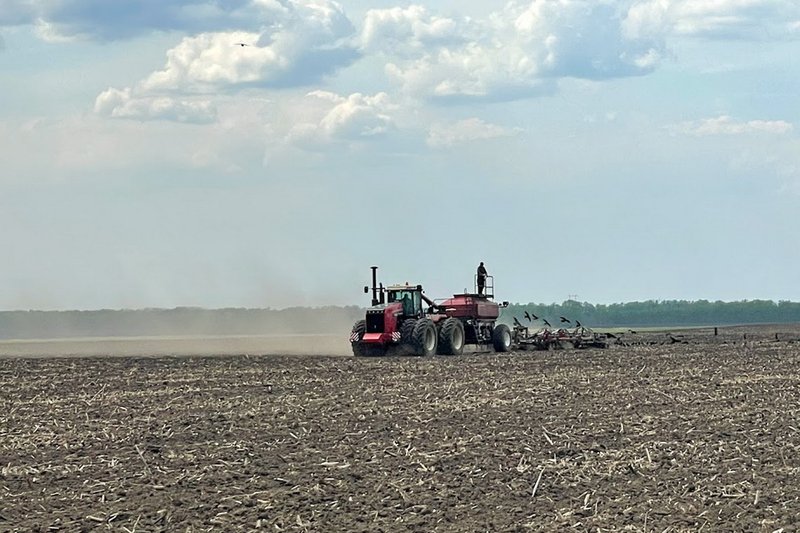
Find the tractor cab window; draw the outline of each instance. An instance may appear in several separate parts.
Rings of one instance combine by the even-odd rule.
[[[421,299],[418,291],[401,291],[390,292],[388,299],[389,303],[397,301],[402,303],[403,309],[403,314],[407,316],[417,315],[419,310],[421,309]]]

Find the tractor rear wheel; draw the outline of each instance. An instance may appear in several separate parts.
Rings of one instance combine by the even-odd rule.
[[[366,320],[359,320],[353,326],[350,337],[353,354],[357,357],[363,357],[368,355],[367,348],[362,341],[364,335],[366,331]]]
[[[438,346],[438,353],[445,355],[458,355],[462,354],[465,342],[465,334],[462,322],[456,318],[450,317],[444,321],[439,331]]]
[[[415,323],[412,335],[412,343],[414,355],[421,356],[430,356],[436,354],[437,344],[437,332],[434,323],[429,319],[420,319]]]
[[[506,352],[510,351],[512,340],[510,329],[504,324],[500,324],[495,326],[492,332],[492,340],[493,346],[496,352]]]

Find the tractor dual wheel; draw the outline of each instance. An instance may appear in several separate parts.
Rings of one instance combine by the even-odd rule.
[[[414,354],[413,332],[418,319],[408,318],[400,324],[399,330],[401,334],[400,345],[403,354],[406,355]]]
[[[465,342],[465,334],[464,327],[461,321],[456,318],[450,317],[443,322],[438,335],[438,353],[445,355],[458,355],[462,354]]]
[[[416,321],[413,328],[411,343],[413,354],[419,356],[430,356],[435,354],[437,349],[438,339],[437,331],[433,322],[429,319],[421,319]]]
[[[413,337],[413,333],[417,320],[412,318],[409,318],[404,320],[400,326],[399,330],[401,334],[401,343],[406,344],[411,344]]]
[[[512,343],[512,336],[509,327],[504,324],[500,324],[495,326],[492,332],[492,342],[495,352],[506,352],[510,351]]]

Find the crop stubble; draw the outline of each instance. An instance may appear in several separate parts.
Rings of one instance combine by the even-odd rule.
[[[559,530],[569,527],[589,531],[795,530],[800,526],[798,369],[800,344],[761,340],[715,342],[698,336],[687,344],[645,345],[596,350],[430,358],[264,357],[0,359],[0,531],[222,531],[264,529],[275,531],[471,531]]]

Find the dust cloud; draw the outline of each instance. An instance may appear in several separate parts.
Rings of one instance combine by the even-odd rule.
[[[238,355],[307,355],[312,356],[325,355],[338,356],[351,355],[347,330],[339,335],[271,335],[188,337],[143,337],[10,340],[0,341],[0,357],[129,357],[174,356],[187,357],[191,356]]]
[[[72,311],[14,311],[0,312],[0,356],[46,357],[73,356],[190,356],[251,354],[345,355],[350,353],[348,337],[353,323],[363,317],[363,309],[352,307],[268,309],[209,309],[191,308],[129,310]]]

